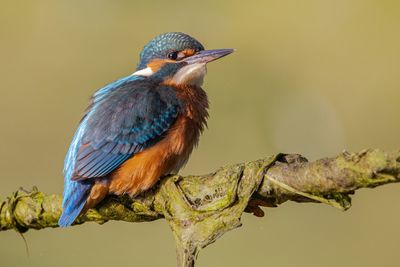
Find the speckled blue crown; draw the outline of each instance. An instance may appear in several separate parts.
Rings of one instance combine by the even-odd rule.
[[[180,51],[185,49],[204,50],[203,45],[195,39],[188,35],[183,33],[177,32],[170,32],[159,35],[149,42],[143,49],[140,55],[140,61],[137,67],[138,71],[140,69],[146,68],[147,64],[151,59],[158,58],[167,58],[167,54],[172,51]]]

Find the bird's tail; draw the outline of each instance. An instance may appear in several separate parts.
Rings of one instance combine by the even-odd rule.
[[[59,219],[58,223],[60,227],[67,227],[71,225],[80,214],[86,202],[88,195],[90,192],[90,188],[92,187],[92,183],[88,182],[83,182],[73,181],[69,179],[65,181],[64,190],[63,202],[62,207],[63,205],[63,211]]]

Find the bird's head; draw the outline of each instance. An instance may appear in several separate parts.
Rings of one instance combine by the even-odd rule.
[[[156,78],[167,82],[171,82],[178,85],[196,85],[200,86],[206,73],[206,64],[217,59],[232,53],[234,49],[227,49],[205,50],[202,44],[195,39],[184,33],[171,32],[157,36],[144,47],[140,55],[140,60],[136,71],[133,75],[143,76]]]

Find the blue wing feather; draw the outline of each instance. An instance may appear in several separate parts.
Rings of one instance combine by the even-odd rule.
[[[87,127],[82,137],[82,145],[78,148],[76,159],[77,163],[74,169],[73,180],[82,180],[90,178],[102,177],[112,171],[108,166],[118,167],[124,161],[139,151],[153,144],[163,136],[175,120],[179,112],[180,104],[172,88],[166,87],[158,89],[150,86],[143,81],[142,85],[138,80],[135,84],[127,83],[121,86],[115,92],[109,92],[107,96],[102,96],[102,101],[92,106],[93,113],[90,111],[87,122]]]
[[[135,76],[128,76],[113,83],[99,90],[94,94],[90,105],[76,132],[65,159],[64,168],[64,187],[63,212],[58,224],[65,227],[71,225],[82,209],[94,180],[92,179],[106,176],[134,154],[156,143],[172,125],[179,113],[181,106],[174,89],[169,87],[162,87],[146,78]]]

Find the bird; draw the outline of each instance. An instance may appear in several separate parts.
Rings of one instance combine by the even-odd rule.
[[[109,194],[118,195],[126,194],[134,197],[151,188],[163,177],[169,174],[176,174],[186,163],[192,151],[197,145],[201,134],[207,125],[209,103],[206,92],[201,87],[207,71],[207,63],[231,54],[235,49],[221,49],[205,50],[204,46],[194,38],[182,32],[168,32],[157,36],[145,45],[140,54],[140,59],[134,73],[115,81],[96,91],[92,96],[89,104],[77,128],[64,161],[64,188],[62,206],[63,210],[58,222],[60,227],[67,227],[73,224],[80,215],[95,207]]]

